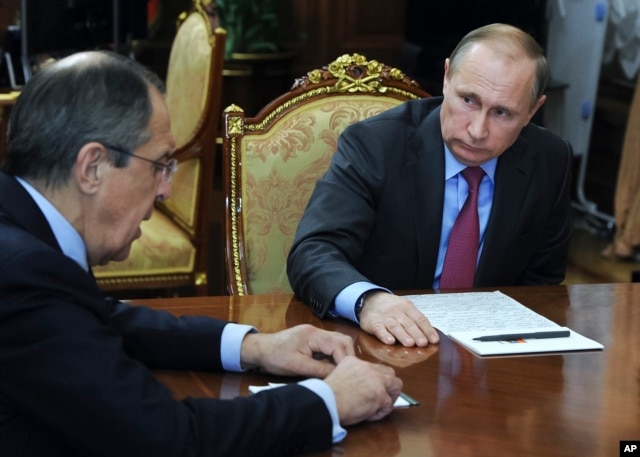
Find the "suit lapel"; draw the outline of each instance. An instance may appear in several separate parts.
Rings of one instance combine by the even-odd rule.
[[[510,241],[509,232],[504,228],[509,227],[514,231],[518,224],[523,203],[526,199],[533,173],[533,162],[527,155],[528,142],[521,134],[515,144],[499,157],[495,175],[495,184],[492,210],[487,225],[484,244],[478,268],[478,275],[475,283],[482,283],[482,271],[491,272],[491,266],[501,262],[501,252],[509,248]]]
[[[440,117],[440,110],[439,106],[429,114],[418,128],[418,134],[413,138],[413,142],[408,145],[408,150],[407,173],[414,200],[416,236],[418,247],[419,264],[417,281],[427,287],[433,286],[430,282],[434,277],[440,237],[444,194],[444,146],[441,138]],[[431,233],[436,236],[424,236]]]

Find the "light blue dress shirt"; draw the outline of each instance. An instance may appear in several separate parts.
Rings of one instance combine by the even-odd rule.
[[[84,241],[78,232],[50,202],[32,186],[21,178],[16,178],[19,182],[31,196],[46,218],[63,253],[77,263],[88,273],[89,270],[86,247]],[[257,332],[254,326],[230,323],[224,327],[221,338],[221,361],[225,371],[243,372],[241,365],[241,343],[248,332]],[[323,400],[330,414],[333,423],[332,438],[334,443],[342,441],[348,432],[340,426],[335,396],[329,385],[319,379],[308,379],[298,383],[312,391]]]
[[[449,237],[455,220],[466,199],[468,192],[468,185],[466,181],[460,174],[467,166],[457,161],[445,144],[445,186],[443,216],[439,248],[433,286],[434,290],[439,288],[441,273]],[[478,209],[480,228],[480,243],[478,257],[479,258],[483,248],[484,236],[492,205],[494,189],[494,178],[498,158],[494,158],[480,166],[485,172],[485,176],[481,182],[479,190]],[[358,300],[364,293],[376,289],[388,291],[384,288],[368,282],[358,282],[348,286],[339,293],[336,298],[333,313],[358,323],[355,313],[355,306]]]

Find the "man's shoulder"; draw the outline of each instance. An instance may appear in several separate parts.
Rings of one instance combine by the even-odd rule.
[[[105,312],[104,301],[94,280],[78,264],[58,250],[25,229],[4,219],[0,213],[0,284],[0,307],[4,307],[0,315],[0,320],[5,316],[19,311],[15,306],[20,305],[23,311],[36,309],[45,297],[49,300],[62,300],[68,303],[81,303],[82,307],[102,316]]]
[[[66,270],[68,264],[75,264],[59,250],[40,237],[29,228],[22,225],[21,221],[16,220],[0,207],[0,245],[0,275],[4,274],[11,276],[17,272],[27,274],[31,271]]]
[[[406,121],[414,121],[414,123],[420,123],[430,114],[440,107],[442,101],[442,97],[429,97],[421,99],[408,101],[400,103],[400,104],[366,120],[372,122],[381,121],[386,121],[396,119],[400,119]]]
[[[62,253],[57,251],[45,242],[34,235],[9,218],[0,209],[0,231],[2,235],[0,238],[0,271],[11,269],[14,273],[17,269],[25,272],[33,268],[43,269],[49,263],[55,266],[60,264]],[[54,263],[46,259],[55,259]]]
[[[518,140],[512,148],[520,152],[519,153],[529,157],[537,162],[550,160],[555,162],[563,156],[565,160],[569,160],[573,155],[573,151],[570,144],[567,140],[544,127],[530,123],[521,132]]]
[[[521,136],[529,141],[542,141],[564,146],[565,146],[569,143],[566,140],[557,134],[546,128],[536,124],[530,123],[521,131]]]
[[[422,99],[407,101],[368,118],[353,124],[346,130],[373,129],[377,132],[388,132],[394,134],[398,134],[398,128],[407,133],[413,130],[420,130],[424,124],[432,121],[439,123],[439,108],[442,102],[442,97],[430,97]]]

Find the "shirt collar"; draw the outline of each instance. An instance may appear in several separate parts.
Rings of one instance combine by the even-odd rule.
[[[64,254],[80,265],[85,271],[89,271],[87,256],[86,246],[81,236],[56,208],[39,192],[32,186],[21,178],[16,177],[17,181],[23,186],[33,199],[46,218],[56,239]]]
[[[445,157],[445,181],[456,175],[466,168],[468,166],[461,163],[456,159],[448,148],[446,144],[444,145]],[[481,165],[481,167],[489,178],[490,178],[493,183],[498,159],[496,157]]]

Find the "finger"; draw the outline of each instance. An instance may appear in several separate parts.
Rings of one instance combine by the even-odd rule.
[[[409,336],[415,341],[415,345],[419,347],[425,347],[429,345],[429,343],[436,343],[440,340],[437,331],[428,324],[425,328],[425,326],[415,322],[411,321],[405,329]]]
[[[396,340],[395,336],[381,323],[378,323],[373,325],[371,333],[379,339],[383,343],[389,345],[395,344]]]
[[[291,366],[294,367],[289,374],[324,379],[335,369],[335,365],[325,358],[321,360],[303,355],[293,360]]]
[[[326,378],[336,367],[336,365],[327,361],[322,361],[313,364],[313,368],[314,372],[306,375],[309,377],[314,377],[322,379]]]
[[[393,409],[394,401],[391,397],[388,397],[378,409],[368,419],[368,421],[376,421],[381,419],[385,417],[390,414]]]
[[[328,357],[331,357],[335,363],[339,363],[344,357],[351,355],[355,355],[354,343],[352,337],[335,332],[327,332],[323,331],[319,334],[317,339],[313,339],[310,343],[311,350],[317,353],[321,353]]]
[[[387,393],[386,398],[383,403],[369,419],[371,421],[379,420],[388,415],[394,408],[395,402],[402,391],[403,383],[401,379],[395,376],[395,372],[391,367],[378,365],[380,372],[380,368],[385,369],[383,379]]]
[[[385,379],[385,386],[387,393],[393,397],[393,402],[395,402],[395,399],[401,394],[403,386],[403,382],[400,378],[396,376],[395,370],[391,367],[386,365],[377,365],[382,369],[384,369]]]
[[[408,315],[417,328],[410,330],[410,334],[412,334],[416,340],[418,346],[423,347],[427,346],[430,343],[438,343],[440,339],[437,331],[431,324],[428,318],[414,307],[413,309],[408,312]],[[419,331],[419,334],[415,333]]]
[[[394,320],[387,326],[388,330],[396,339],[399,342],[406,347],[411,347],[416,345],[416,337],[420,337],[425,338],[412,321],[408,317],[401,320]],[[413,327],[414,330],[413,335],[408,330]]]
[[[355,356],[355,351],[352,343],[348,346],[340,346],[335,348],[331,353],[331,357],[334,363],[338,363],[346,357],[349,356]]]

